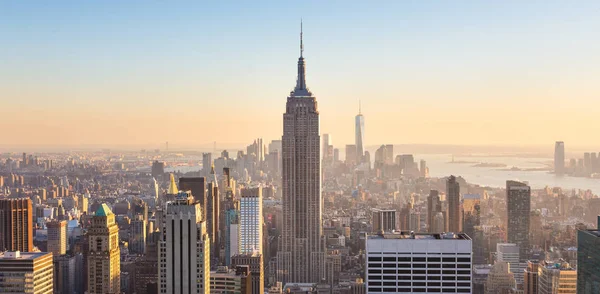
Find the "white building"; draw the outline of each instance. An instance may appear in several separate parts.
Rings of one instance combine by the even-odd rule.
[[[527,263],[520,263],[520,249],[518,245],[513,243],[497,243],[497,262],[504,262],[508,263],[510,272],[514,274],[515,281],[519,285],[524,283],[524,272],[527,267]]]
[[[262,192],[262,187],[257,187],[255,188],[246,188],[241,190],[240,209],[240,227],[241,242],[240,254],[250,254],[255,252],[262,253],[263,231]]]
[[[166,209],[163,213],[161,230],[162,234],[159,244],[159,293],[210,293],[209,281],[210,271],[210,241],[206,229],[206,223],[202,220],[201,207],[188,192],[179,192],[175,201],[167,202]]]
[[[471,281],[472,277],[472,240],[465,234],[457,234],[451,233],[445,234],[401,232],[366,236],[366,275],[367,293],[440,293],[449,291],[453,293],[472,293]]]
[[[67,246],[67,222],[63,220],[64,221],[53,221],[46,223],[47,227],[47,234],[48,240],[47,242],[48,252],[52,252],[54,256],[58,256],[66,254]]]

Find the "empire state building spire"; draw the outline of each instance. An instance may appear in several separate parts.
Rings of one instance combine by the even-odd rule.
[[[303,34],[302,21],[301,21],[300,44],[300,56],[298,62],[298,66],[297,83],[292,94],[294,96],[310,96],[312,95],[308,89],[306,85],[305,66],[303,55],[304,48],[303,43]]]

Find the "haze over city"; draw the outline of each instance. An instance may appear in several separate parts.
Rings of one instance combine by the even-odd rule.
[[[441,3],[409,1],[367,2],[342,1],[262,2],[52,2],[0,1],[0,21],[0,124],[0,293],[73,294],[375,294],[393,293],[544,294],[600,294],[600,116],[599,2],[479,2]]]
[[[352,117],[357,113],[359,100],[367,117],[366,145],[376,145],[382,141],[398,144],[418,144],[551,146],[547,143],[562,139],[574,147],[600,146],[600,137],[591,135],[599,125],[600,64],[598,35],[600,3],[585,0],[573,5],[562,1],[429,3],[414,1],[390,1],[378,3],[304,1],[295,3],[179,3],[82,3],[74,1],[37,4],[3,1],[0,5],[0,29],[5,46],[1,46],[0,88],[3,104],[0,113],[0,123],[6,126],[0,148],[15,151],[40,147],[69,148],[162,148],[167,140],[175,148],[212,147],[214,140],[223,146],[240,146],[255,136],[275,139],[281,136],[281,110],[296,74],[294,68],[300,18],[304,19],[308,83],[319,99],[322,132],[335,133],[335,143],[345,144],[353,142]]]

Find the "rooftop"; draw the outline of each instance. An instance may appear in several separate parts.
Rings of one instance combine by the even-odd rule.
[[[372,235],[368,235],[368,239],[410,239],[433,240],[471,240],[470,237],[463,233],[454,233],[450,232],[446,233],[417,233],[409,231],[402,231],[398,232],[394,232]]]
[[[109,208],[107,204],[103,203],[97,210],[95,213],[95,216],[105,216],[112,215],[113,213],[110,208]]]
[[[32,260],[43,256],[52,253],[44,252],[27,252],[11,251],[8,251],[4,252],[0,252],[0,261],[5,260],[23,260],[27,259]]]

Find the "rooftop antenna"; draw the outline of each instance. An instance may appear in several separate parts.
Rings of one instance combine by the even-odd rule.
[[[301,19],[301,24],[300,41],[300,49],[301,53],[300,57],[303,57],[303,49],[304,51],[303,44],[303,26],[302,17]]]

